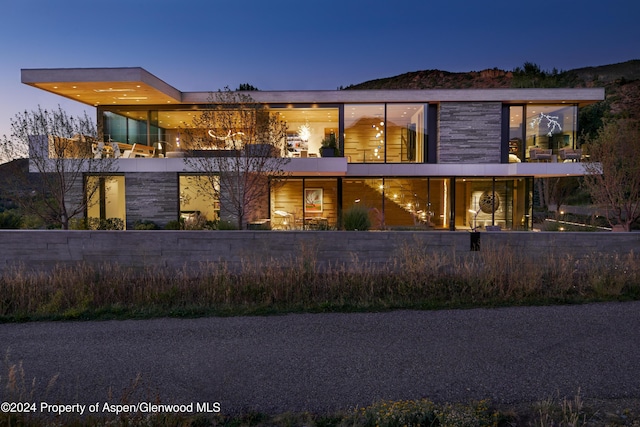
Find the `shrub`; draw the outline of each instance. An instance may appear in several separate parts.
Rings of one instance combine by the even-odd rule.
[[[69,222],[69,228],[75,230],[124,230],[124,221],[120,218],[108,218],[104,219],[92,217],[87,218],[72,218]]]
[[[11,210],[0,213],[0,229],[18,229],[22,227],[23,221],[22,217],[18,214]]]
[[[165,230],[178,230],[182,229],[181,224],[182,223],[178,220],[172,220],[174,221],[170,221],[164,226]]]
[[[215,224],[215,229],[220,230],[236,230],[238,226],[234,223],[230,221],[224,220],[217,220]]]
[[[371,225],[371,221],[369,217],[369,209],[362,205],[357,204],[350,207],[343,212],[342,217],[342,223],[345,230],[356,230],[365,231],[370,229]]]
[[[134,223],[134,230],[159,230],[160,228],[155,222],[148,220],[139,220]]]
[[[88,224],[90,219],[86,218],[71,218],[69,221],[69,229],[74,230],[88,230],[89,228]]]
[[[186,219],[182,217],[178,220],[169,221],[164,228],[166,230],[205,230],[228,229],[236,229],[231,225],[227,228],[221,228],[226,226],[217,220],[213,221],[209,220],[204,216],[197,214]]]

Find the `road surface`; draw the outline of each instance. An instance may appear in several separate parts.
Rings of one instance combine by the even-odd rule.
[[[249,317],[0,324],[0,347],[6,364],[22,363],[26,378],[25,390],[33,393],[32,401],[64,404],[87,404],[157,402],[164,404],[216,403],[222,413],[254,410],[271,413],[290,411],[326,412],[362,406],[383,399],[415,399],[425,397],[435,401],[464,401],[488,398],[497,403],[529,402],[560,396],[572,397],[579,391],[584,398],[640,398],[640,301],[569,306],[344,314],[298,314],[264,317]],[[0,400],[6,400],[6,365],[1,372]],[[53,386],[46,385],[55,378]]]

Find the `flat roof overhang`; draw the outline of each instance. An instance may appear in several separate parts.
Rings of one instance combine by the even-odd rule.
[[[583,106],[604,100],[605,96],[604,88],[555,88],[551,89],[431,89],[417,90],[413,89],[375,90],[306,91],[258,91],[249,93],[256,102],[268,104],[288,105],[299,104],[312,105],[354,103],[433,103],[456,102],[497,102],[509,104],[545,103],[552,104],[576,104]],[[210,93],[192,93],[183,94],[183,100],[193,104],[205,102]]]
[[[132,68],[93,68],[71,69],[21,69],[21,82],[48,92],[92,106],[121,105],[141,105],[180,104],[182,100],[182,93],[143,69],[138,67]]]
[[[140,67],[131,68],[74,68],[52,69],[22,69],[21,74],[23,83],[91,106],[124,105],[201,104],[211,103],[211,93],[218,89],[213,89],[209,92],[181,92]],[[585,105],[604,100],[604,88],[539,88],[537,89],[470,89],[378,90],[284,91],[253,91],[248,93],[255,101],[267,104],[291,105],[296,104],[319,104],[404,102],[409,103],[470,102],[499,102],[515,104],[538,103],[561,103]]]

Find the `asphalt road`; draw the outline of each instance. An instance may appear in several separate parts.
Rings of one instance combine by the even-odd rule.
[[[301,314],[267,317],[254,317],[0,324],[0,347],[6,363],[21,363],[25,373],[25,390],[33,393],[33,400],[67,404],[108,402],[133,403],[151,401],[169,404],[218,402],[223,414],[252,409],[265,412],[306,411],[324,412],[366,405],[381,399],[413,399],[426,397],[436,401],[463,401],[488,398],[499,403],[531,402],[551,397],[580,395],[586,398],[640,398],[640,302],[567,306],[433,311],[402,311],[361,314]],[[10,400],[5,391],[6,366],[0,372],[0,400]],[[57,376],[54,384],[46,390],[48,381]],[[132,385],[137,376],[141,382]]]

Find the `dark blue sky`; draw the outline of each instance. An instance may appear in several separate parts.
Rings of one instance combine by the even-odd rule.
[[[554,1],[480,0],[268,0],[55,0],[11,0],[2,5],[0,32],[0,134],[9,133],[9,119],[19,111],[41,105],[46,108],[61,105],[72,113],[83,109],[76,104],[20,84],[20,68],[124,67],[141,66],[181,91],[207,91],[249,83],[263,90],[330,89],[417,70],[474,71],[495,67],[509,71],[527,61],[536,63],[544,70],[563,70],[616,63],[640,58],[640,0],[560,0]]]

